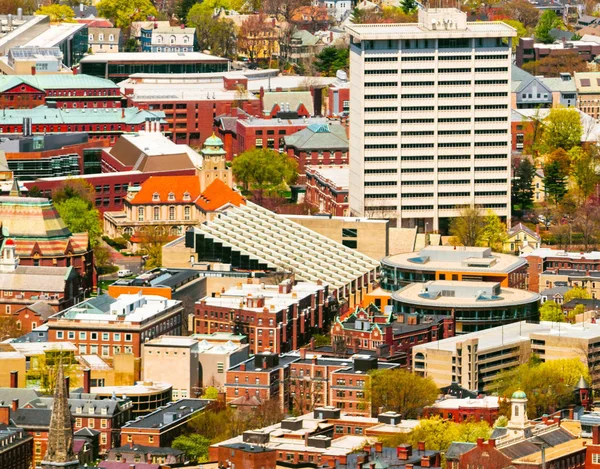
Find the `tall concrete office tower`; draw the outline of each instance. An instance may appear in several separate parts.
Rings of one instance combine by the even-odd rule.
[[[397,219],[399,226],[444,231],[452,217],[458,216],[461,208],[467,205],[490,209],[510,223],[511,83],[511,43],[516,34],[514,29],[500,22],[467,22],[466,14],[455,8],[420,10],[418,24],[370,24],[352,25],[348,28],[351,38],[350,55],[350,209],[354,215]]]

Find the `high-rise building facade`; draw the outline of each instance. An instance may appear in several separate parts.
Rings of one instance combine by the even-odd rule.
[[[511,43],[516,31],[502,22],[467,22],[465,13],[454,8],[419,10],[419,24],[359,24],[348,27],[351,36],[350,59],[350,208],[353,215],[397,219],[399,226],[444,231],[450,219],[459,215],[460,209],[466,205],[490,209],[510,222],[510,119]]]

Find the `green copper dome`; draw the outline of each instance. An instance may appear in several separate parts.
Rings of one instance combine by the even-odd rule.
[[[212,136],[206,139],[205,143],[204,141],[204,146],[223,146],[223,142],[220,138],[216,136],[214,132],[213,132]]]
[[[512,395],[512,399],[526,399],[526,394],[522,391],[521,390],[514,392]]]

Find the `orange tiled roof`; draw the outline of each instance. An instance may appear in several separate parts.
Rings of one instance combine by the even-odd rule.
[[[130,202],[132,205],[143,204],[157,204],[190,203],[200,196],[200,184],[199,177],[194,174],[189,176],[155,176],[151,177],[143,183],[140,190]],[[154,200],[154,194],[158,194],[160,200]],[[184,195],[187,191],[189,198],[184,199]],[[169,194],[173,194],[174,198],[169,199]]]
[[[229,203],[233,205],[238,206],[245,204],[245,199],[242,195],[235,191],[220,179],[215,179],[205,190],[196,201],[196,203],[204,212],[214,211]]]

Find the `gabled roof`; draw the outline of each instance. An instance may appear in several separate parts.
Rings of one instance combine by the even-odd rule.
[[[196,205],[205,212],[210,212],[215,211],[228,204],[239,207],[241,205],[245,204],[246,200],[242,195],[235,191],[220,179],[215,179],[195,201]]]
[[[474,443],[452,442],[446,453],[446,459],[449,460],[459,459],[461,455],[465,454],[477,445]]]
[[[263,111],[269,114],[278,103],[282,109],[284,103],[289,105],[290,111],[297,111],[301,104],[306,108],[310,115],[313,116],[314,112],[313,98],[310,91],[287,91],[283,92],[265,92],[263,98]]]
[[[18,310],[17,312],[21,311],[24,309],[28,309],[41,317],[44,322],[51,316],[57,312],[45,301],[39,300],[32,304]]]
[[[328,124],[311,124],[306,128],[284,138],[286,146],[293,147],[299,150],[336,150],[347,151],[349,147],[349,142],[346,133],[345,127],[337,123],[332,123]]]
[[[533,237],[541,241],[541,237],[536,233],[525,225],[521,223],[515,224],[517,225],[512,226],[508,233],[509,236],[512,236],[520,232],[524,232]]]
[[[200,194],[200,184],[199,177],[195,175],[189,176],[153,176],[146,180],[141,186],[141,188],[129,203],[132,205],[145,205],[149,204],[156,205],[180,204],[185,203],[191,204]]]

